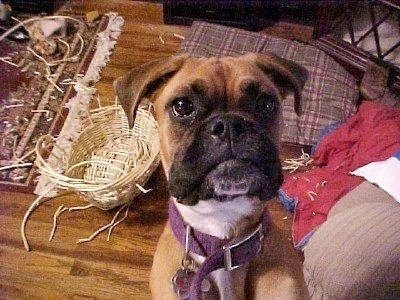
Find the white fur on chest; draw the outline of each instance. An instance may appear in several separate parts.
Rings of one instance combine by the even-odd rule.
[[[237,236],[241,229],[242,229],[244,220],[252,217],[253,216],[260,216],[259,212],[264,208],[263,203],[256,197],[244,197],[237,197],[230,201],[222,202],[212,199],[199,201],[199,203],[194,206],[188,206],[175,202],[177,208],[185,222],[198,231],[223,239],[228,239]]]

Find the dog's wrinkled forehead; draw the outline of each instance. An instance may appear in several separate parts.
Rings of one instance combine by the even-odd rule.
[[[243,89],[255,87],[251,84],[247,84],[245,78],[250,76],[250,82],[255,78],[273,82],[272,86],[276,86],[284,94],[289,91],[293,92],[295,97],[294,105],[296,113],[300,114],[300,93],[306,79],[307,71],[294,62],[283,59],[271,54],[254,54],[250,53],[239,57],[205,58],[197,58],[180,55],[149,62],[134,69],[127,74],[117,79],[114,83],[115,90],[120,102],[127,114],[131,125],[133,121],[136,109],[140,101],[145,97],[150,97],[154,101],[167,98],[158,96],[164,96],[174,93],[179,94],[180,89],[188,88],[188,84],[198,88],[206,86],[205,93],[231,93],[239,88],[234,84],[243,84]]]
[[[261,89],[266,92],[276,95],[280,95],[280,90],[266,74],[252,62],[241,57],[237,58],[228,57],[226,58],[192,59],[187,61],[177,73],[170,79],[168,83],[157,96],[162,100],[167,101],[171,98],[194,94],[202,96],[203,100],[209,101],[210,106],[216,106],[224,104],[234,106],[240,101],[243,94],[255,94]]]

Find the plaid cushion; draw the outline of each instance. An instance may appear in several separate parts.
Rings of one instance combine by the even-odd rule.
[[[248,52],[263,53],[271,52],[284,58],[297,62],[308,70],[309,76],[302,93],[302,108],[303,114],[299,117],[295,114],[293,106],[294,101],[293,95],[289,95],[283,102],[283,112],[285,123],[282,137],[283,141],[309,145],[316,141],[321,130],[326,126],[336,122],[345,120],[356,111],[356,104],[359,94],[355,78],[324,52],[312,46],[289,40],[282,39],[244,30],[201,22],[194,22],[188,35],[181,46],[181,52],[185,52],[195,56],[233,56],[243,54]]]

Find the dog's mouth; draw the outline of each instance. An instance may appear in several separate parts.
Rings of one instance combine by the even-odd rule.
[[[231,159],[219,164],[210,172],[206,176],[200,188],[199,197],[201,199],[206,199],[213,198],[219,201],[229,201],[236,197],[246,195],[253,196],[257,196],[262,199],[267,199],[270,195],[270,181],[266,175],[262,174],[261,170],[249,162],[236,159]]]
[[[230,159],[219,164],[204,176],[197,188],[193,189],[190,194],[183,197],[177,197],[177,201],[182,204],[189,205],[193,205],[197,204],[199,200],[204,200],[213,199],[221,202],[225,202],[233,200],[238,197],[256,197],[262,201],[270,199],[275,196],[281,183],[280,178],[277,183],[275,178],[270,178],[259,168],[251,162],[239,159]]]

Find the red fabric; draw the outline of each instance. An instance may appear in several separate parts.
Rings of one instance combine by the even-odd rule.
[[[308,236],[313,230],[325,221],[331,207],[344,195],[362,182],[362,178],[350,175],[347,173],[371,162],[385,160],[394,154],[400,147],[400,111],[376,102],[367,101],[362,103],[357,113],[342,125],[321,140],[314,154],[314,161],[317,167],[309,171],[288,177],[281,188],[287,197],[297,201],[293,226],[293,236],[295,245],[302,247]]]

